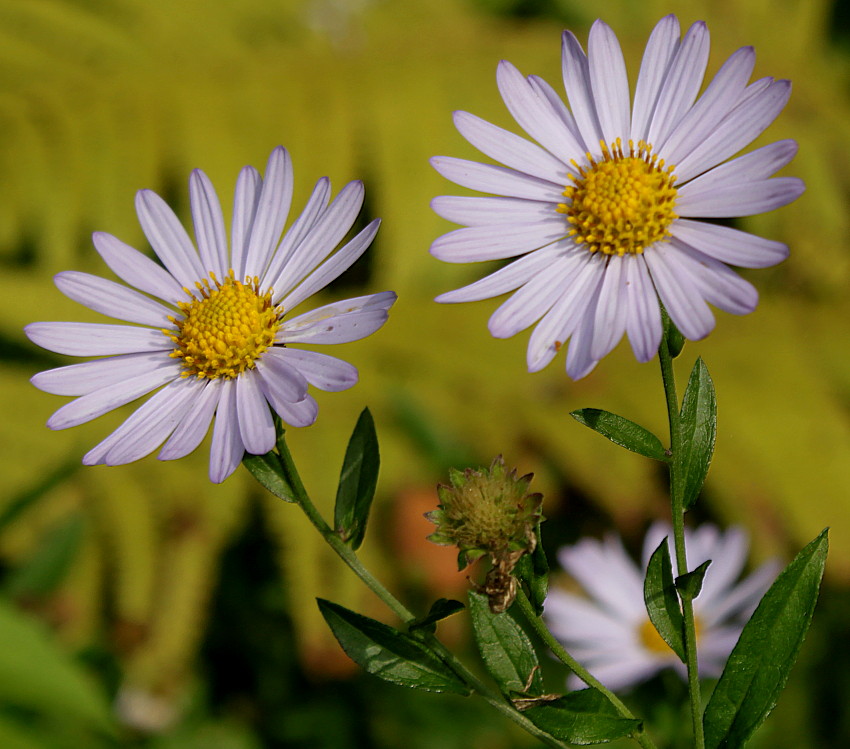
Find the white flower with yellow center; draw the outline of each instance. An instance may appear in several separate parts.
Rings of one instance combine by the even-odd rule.
[[[164,442],[158,457],[168,461],[191,453],[204,438],[214,417],[209,478],[220,483],[235,470],[245,453],[264,454],[275,446],[272,410],[291,426],[310,426],[317,417],[318,404],[308,392],[308,384],[329,392],[353,387],[359,375],[351,364],[327,355],[289,345],[346,343],[368,336],[382,326],[397,295],[385,292],[332,303],[291,318],[289,312],[347,270],[367,250],[381,222],[374,220],[335,253],[335,248],[350,230],[362,206],[364,191],[361,181],[349,182],[332,202],[328,178],[319,179],[303,211],[282,236],[293,193],[292,165],[286,150],[279,146],[270,155],[264,179],[254,167],[245,167],[238,176],[229,246],[220,201],[205,173],[195,169],[188,182],[197,249],[172,210],[152,190],[138,192],[135,205],[141,226],[162,265],[107,233],[93,235],[95,247],[111,270],[133,288],[86,273],[70,271],[58,274],[54,282],[65,295],[98,312],[134,325],[39,321],[25,327],[31,341],[56,353],[100,358],[39,373],[31,379],[38,388],[57,395],[79,396],[53,414],[47,425],[57,430],[79,425],[156,390],[122,425],[84,456],[84,464],[122,465],[149,454]]]
[[[765,78],[748,84],[754,65],[754,50],[746,46],[731,56],[698,98],[708,59],[709,37],[705,23],[695,23],[682,38],[677,18],[668,15],[654,28],[645,50],[632,104],[623,53],[611,28],[598,20],[590,31],[587,56],[572,32],[563,33],[563,76],[570,109],[546,82],[535,76],[524,77],[511,63],[502,60],[496,73],[499,90],[514,119],[539,145],[465,112],[455,112],[455,126],[473,146],[504,166],[436,156],[431,163],[445,177],[466,188],[490,193],[496,197],[442,196],[431,203],[441,217],[466,226],[436,239],[430,252],[441,260],[458,263],[522,257],[473,284],[438,296],[438,302],[470,302],[514,292],[491,316],[488,327],[493,336],[506,339],[536,323],[528,347],[528,370],[542,370],[570,338],[566,369],[574,380],[584,376],[627,334],[638,361],[649,361],[658,349],[662,334],[659,298],[683,336],[693,340],[704,338],[715,325],[709,303],[732,314],[748,314],[757,304],[757,290],[728,267],[761,268],[786,259],[788,247],[720,224],[697,220],[746,216],[774,209],[793,201],[805,189],[800,179],[771,176],[791,160],[798,149],[794,140],[779,141],[727,162],[770,124],[788,101],[790,82]]]
[[[558,552],[559,563],[590,596],[586,597],[557,588],[551,589],[545,605],[545,619],[552,633],[581,664],[611,690],[621,690],[648,679],[665,668],[673,667],[684,677],[686,673],[684,665],[662,639],[648,618],[643,598],[643,580],[650,556],[667,535],[672,556],[672,529],[661,522],[650,527],[644,540],[641,569],[627,554],[620,539],[610,534],[603,540],[585,539]],[[769,561],[742,581],[737,582],[746,562],[748,546],[746,535],[741,528],[731,528],[722,533],[716,526],[706,524],[685,533],[688,566],[691,570],[711,559],[700,594],[693,602],[697,634],[698,669],[701,677],[719,677],[746,621],[778,572],[778,565]],[[569,687],[575,689],[584,686],[578,677],[570,676]]]

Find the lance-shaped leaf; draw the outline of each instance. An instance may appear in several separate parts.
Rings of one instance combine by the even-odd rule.
[[[471,692],[464,682],[435,654],[417,639],[382,623],[351,611],[337,604],[321,599],[317,599],[320,611],[346,654],[366,671],[382,679],[403,686],[438,692],[446,692],[467,695]]]
[[[694,504],[705,481],[713,454],[716,436],[716,401],[713,383],[707,368],[702,359],[698,358],[691,372],[684,396],[680,415],[681,421],[683,452],[679,459],[683,477],[683,503],[686,510]]]
[[[536,654],[529,638],[516,621],[507,613],[493,614],[490,609],[487,596],[473,592],[469,592],[469,607],[476,643],[487,669],[503,693],[508,696],[512,693],[538,695],[543,692],[543,683]]]
[[[378,443],[373,419],[367,407],[361,412],[348,444],[340,476],[334,513],[335,530],[354,549],[359,548],[364,537],[369,514],[377,483],[380,462]]]
[[[263,455],[256,455],[246,454],[242,463],[262,486],[277,497],[287,502],[296,502],[295,493],[285,477],[281,461],[278,455],[272,451]]]
[[[603,694],[593,689],[584,689],[579,691],[572,692],[552,702],[528,709],[524,713],[532,722],[555,738],[574,744],[581,745],[605,743],[628,735],[639,727],[641,721],[622,717],[616,709]]]
[[[644,599],[649,619],[661,637],[682,661],[685,662],[685,652],[683,634],[683,619],[672,573],[672,565],[666,536],[650,557],[644,583]]]
[[[574,411],[569,414],[580,423],[594,430],[616,444],[646,457],[665,462],[669,461],[669,456],[658,437],[639,425],[625,418],[603,410],[592,408],[585,408]]]
[[[531,554],[526,554],[521,557],[515,568],[515,573],[527,591],[529,600],[535,612],[538,616],[542,614],[546,597],[548,593],[548,586],[549,568],[547,559],[541,543],[540,522],[535,529],[536,542],[534,550]]]
[[[412,633],[419,630],[423,630],[432,633],[436,631],[436,623],[455,614],[464,609],[464,604],[457,600],[442,598],[438,598],[432,605],[428,613],[425,617],[418,619],[409,625],[408,630]]]
[[[708,559],[693,570],[677,577],[675,581],[675,586],[683,598],[692,600],[696,598],[701,591],[705,575],[708,568],[712,561]]]
[[[762,599],[752,617],[744,628],[709,701],[704,714],[706,749],[736,749],[743,746],[772,710],[787,679],[809,626],[816,602],[828,550],[827,529],[806,546],[779,576]]]

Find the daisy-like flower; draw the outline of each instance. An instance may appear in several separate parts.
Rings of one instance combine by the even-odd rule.
[[[770,178],[796,154],[796,142],[784,139],[727,162],[772,123],[789,98],[790,82],[765,78],[748,84],[754,65],[754,49],[745,46],[728,59],[698,99],[709,53],[709,35],[705,23],[695,23],[682,38],[676,17],[665,16],[653,30],[645,50],[632,104],[624,59],[614,32],[600,20],[590,30],[587,56],[573,33],[564,32],[562,51],[563,76],[570,109],[543,79],[524,75],[504,60],[497,67],[497,87],[515,120],[539,145],[465,112],[455,112],[455,125],[470,143],[501,166],[436,156],[431,163],[443,176],[464,187],[489,193],[496,197],[438,196],[431,205],[441,217],[466,226],[437,238],[430,252],[443,261],[461,263],[521,257],[477,282],[437,297],[438,302],[472,302],[515,291],[489,318],[491,335],[507,338],[537,323],[528,346],[527,361],[530,372],[543,369],[570,338],[566,370],[574,380],[585,376],[627,334],[638,361],[652,359],[663,335],[659,299],[682,334],[695,341],[710,333],[715,323],[708,303],[733,314],[747,314],[757,305],[757,291],[727,266],[762,268],[787,258],[788,246],[702,219],[741,217],[775,209],[796,199],[805,187],[798,178]]]
[[[628,556],[619,538],[610,534],[604,540],[584,539],[573,546],[561,549],[558,555],[560,565],[583,587],[589,598],[552,588],[546,601],[545,617],[550,630],[572,655],[606,686],[613,690],[621,690],[648,679],[664,668],[672,667],[685,676],[685,667],[657,632],[648,617],[643,599],[643,579],[651,555],[672,529],[661,523],[654,523],[644,539],[641,569]],[[746,561],[748,544],[745,532],[737,527],[722,532],[715,526],[707,524],[685,532],[688,569],[693,569],[710,559],[700,594],[693,602],[697,635],[698,668],[701,677],[716,677],[720,675],[746,621],[778,572],[778,565],[769,561],[743,580],[737,582]],[[573,689],[583,686],[577,676],[570,676],[569,686]]]
[[[330,202],[330,180],[319,179],[303,211],[281,238],[293,192],[292,165],[287,151],[279,146],[270,155],[264,179],[254,167],[245,167],[238,177],[229,247],[220,202],[207,175],[195,169],[188,182],[197,249],[170,207],[154,192],[144,189],[136,195],[136,209],[143,230],[162,266],[108,233],[94,233],[94,246],[111,270],[131,287],[82,272],[65,271],[54,278],[63,294],[98,312],[134,325],[66,322],[36,322],[24,329],[33,342],[56,353],[100,358],[39,373],[31,381],[44,392],[79,397],[54,412],[47,425],[57,430],[79,425],[156,390],[123,424],[84,456],[84,464],[122,465],[147,455],[164,442],[158,457],[166,461],[190,454],[204,438],[215,415],[209,473],[212,482],[221,482],[237,468],[245,452],[264,455],[276,444],[272,410],[291,426],[309,426],[317,418],[318,404],[308,392],[308,384],[326,391],[346,390],[358,381],[357,369],[345,361],[289,344],[329,344],[355,341],[381,328],[397,295],[389,291],[332,303],[290,318],[290,311],[344,272],[367,250],[379,226],[377,218],[334,253],[360,211],[364,193],[362,182],[351,182]]]

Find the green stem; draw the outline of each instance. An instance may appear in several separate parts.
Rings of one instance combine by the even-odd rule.
[[[364,583],[403,621],[408,624],[416,620],[415,616],[380,583],[360,561],[356,554],[326,522],[310,498],[299,475],[285,439],[279,437],[278,448],[285,477],[295,495],[296,502],[316,529],[335,552]],[[568,745],[558,740],[539,728],[511,704],[489,689],[471,672],[433,635],[427,635],[427,641],[443,660],[470,688],[498,711],[543,743],[555,749],[568,749]]]
[[[518,586],[516,601],[525,618],[544,643],[560,661],[570,668],[579,678],[589,686],[602,693],[624,718],[636,719],[623,702],[568,653],[561,644],[548,629],[543,621],[535,612],[525,592]],[[655,744],[642,727],[633,732],[632,736],[644,749],[655,749]]]
[[[671,459],[669,463],[673,534],[677,567],[679,575],[687,573],[687,565],[684,526],[683,473],[682,469],[683,439],[678,401],[672,360],[666,336],[659,347],[659,358],[667,405],[670,433],[670,443]],[[684,622],[684,635],[689,697],[690,702],[694,739],[694,746],[698,749],[704,749],[704,738],[702,720],[702,708],[698,672],[695,622],[691,597],[680,595]]]

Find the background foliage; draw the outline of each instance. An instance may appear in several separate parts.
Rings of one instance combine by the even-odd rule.
[[[683,25],[704,18],[712,33],[711,74],[736,47],[753,43],[759,56],[755,73],[793,79],[792,101],[763,141],[795,137],[801,149],[788,171],[805,179],[809,190],[794,205],[739,225],[791,244],[790,261],[753,277],[763,296],[757,312],[740,320],[721,313],[711,338],[686,347],[685,368],[697,351],[710,366],[720,400],[717,451],[698,518],[745,525],[751,531],[755,562],[773,554],[788,558],[826,525],[833,526],[827,589],[788,691],[760,736],[763,747],[833,747],[848,741],[847,623],[850,612],[850,397],[848,195],[850,13],[827,0],[570,1],[566,0],[158,0],[0,0],[0,408],[0,558],[5,602],[0,617],[0,745],[23,749],[123,744],[156,747],[516,746],[525,740],[466,699],[409,694],[355,673],[325,628],[313,598],[329,598],[378,617],[385,615],[325,551],[293,508],[260,496],[243,470],[217,488],[206,483],[206,448],[175,464],[148,459],[124,468],[78,468],[79,457],[124,417],[127,411],[66,432],[48,433],[42,425],[61,401],[29,386],[28,375],[63,361],[26,343],[20,328],[32,320],[94,319],[52,287],[51,275],[67,268],[107,274],[88,238],[95,228],[145,247],[133,210],[135,190],[153,187],[188,219],[188,171],[204,167],[227,205],[240,166],[261,165],[278,142],[291,150],[296,170],[296,208],[323,173],[339,188],[351,178],[367,181],[367,214],[385,219],[373,252],[330,292],[394,289],[401,297],[382,333],[341,352],[361,369],[361,385],[345,394],[321,395],[317,425],[290,434],[290,443],[310,491],[329,512],[348,433],[364,404],[374,412],[383,454],[379,498],[362,554],[383,577],[421,603],[467,586],[453,570],[453,554],[423,541],[431,527],[420,515],[437,504],[433,488],[451,466],[486,464],[501,452],[546,494],[544,544],[550,549],[614,525],[633,541],[665,508],[664,478],[651,464],[606,444],[567,417],[578,406],[605,407],[663,433],[663,401],[654,365],[638,365],[624,344],[581,383],[567,381],[560,360],[533,377],[524,371],[526,337],[493,341],[484,327],[494,303],[456,307],[431,304],[433,296],[481,275],[480,268],[440,264],[426,253],[431,239],[450,228],[426,207],[433,195],[457,191],[427,166],[431,155],[476,156],[451,126],[451,110],[465,109],[512,129],[495,84],[495,64],[503,57],[558,84],[560,31],[567,25],[582,37],[597,14],[616,29],[633,72],[647,35],[661,14],[677,12]],[[447,639],[467,637],[458,621],[441,624]],[[655,715],[674,737],[680,715]],[[653,682],[631,698],[640,705],[660,684]],[[553,664],[550,688],[563,688]]]

